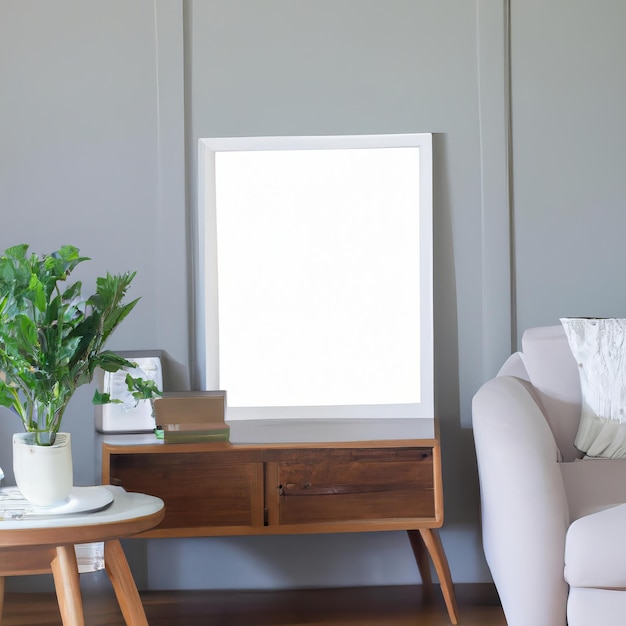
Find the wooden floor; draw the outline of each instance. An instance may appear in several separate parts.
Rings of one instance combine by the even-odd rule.
[[[433,600],[422,597],[421,587],[412,586],[346,589],[283,591],[224,591],[154,591],[141,593],[150,626],[432,626],[446,626],[450,624],[440,592],[436,587]],[[61,622],[54,594],[7,593],[2,618],[2,626],[59,626]],[[493,593],[471,591],[472,586],[459,586],[457,592],[461,626],[506,626],[506,621]],[[114,597],[110,594],[83,593],[86,626],[124,626],[124,622]]]

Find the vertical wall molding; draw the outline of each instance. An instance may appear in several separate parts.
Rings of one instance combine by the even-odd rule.
[[[515,336],[512,240],[511,135],[510,42],[510,0],[477,0],[477,53],[481,178],[482,330],[482,366],[484,379],[492,377],[514,348],[513,337]]]
[[[189,388],[189,319],[180,319],[179,308],[171,306],[171,301],[189,302],[190,290],[186,276],[181,276],[176,270],[189,264],[187,253],[188,245],[185,164],[184,54],[183,17],[183,0],[153,0],[154,14],[157,127],[156,131],[157,157],[156,206],[156,242],[154,250],[157,286],[155,290],[157,307],[156,320],[158,338],[178,335],[172,345],[187,347],[185,353],[170,355],[172,359],[168,372],[170,377],[169,384],[176,388]]]

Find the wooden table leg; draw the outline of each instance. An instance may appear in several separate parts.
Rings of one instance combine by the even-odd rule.
[[[2,621],[2,616],[4,600],[5,586],[5,578],[4,576],[0,576],[0,625]]]
[[[423,540],[418,530],[407,530],[407,532],[416,562],[422,581],[422,588],[424,600],[428,602],[432,601],[433,597],[433,588],[429,557]]]
[[[74,546],[57,546],[56,555],[52,561],[51,566],[55,584],[56,593],[62,620],[63,626],[84,626],[84,617],[77,561]]]
[[[123,616],[127,626],[149,626],[143,606],[130,569],[119,540],[110,540],[105,543],[104,549],[105,567],[112,584]]]
[[[458,608],[452,580],[447,559],[438,532],[433,529],[420,529],[420,534],[429,553],[440,581],[440,585],[450,619],[453,624],[458,624]]]

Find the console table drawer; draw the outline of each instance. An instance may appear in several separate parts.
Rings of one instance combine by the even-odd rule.
[[[161,530],[178,528],[243,527],[264,526],[263,481],[263,464],[256,462],[243,462],[237,457],[217,452],[212,454],[191,454],[181,453],[159,454],[113,454],[110,458],[110,482],[127,490],[147,493],[161,498],[166,504],[165,518],[157,528]]]
[[[351,521],[417,518],[435,518],[435,506],[433,455],[432,448],[383,448],[369,449],[300,450],[297,459],[282,460],[268,464],[268,495],[276,504],[277,514],[269,521],[282,525]],[[271,498],[272,491],[278,492],[278,498]]]

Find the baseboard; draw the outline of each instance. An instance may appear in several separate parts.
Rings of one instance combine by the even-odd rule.
[[[330,595],[347,600],[366,596],[371,599],[380,598],[394,599],[419,598],[428,595],[422,585],[394,585],[390,586],[317,588],[307,589],[277,589],[217,590],[213,589],[203,590],[165,590],[141,591],[141,596],[152,597],[161,596],[171,598],[182,597],[189,598],[198,597],[208,602],[212,598],[218,598],[225,602],[232,601],[239,602],[242,596],[287,597],[291,595],[305,596]],[[500,601],[497,591],[493,583],[456,583],[454,587],[459,606],[500,606]],[[55,592],[40,592],[15,591],[5,594],[9,597],[22,597],[28,593],[32,597],[40,596],[53,596]],[[86,593],[93,596],[110,594],[110,590],[93,589],[87,588]],[[439,585],[434,584],[435,596],[440,596]]]

